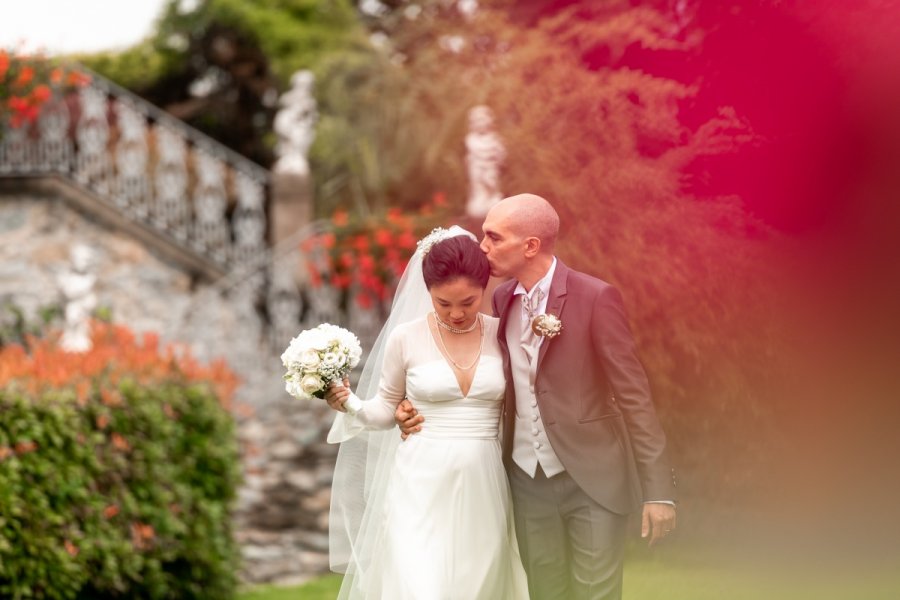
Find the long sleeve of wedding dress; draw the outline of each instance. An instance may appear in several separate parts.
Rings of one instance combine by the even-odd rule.
[[[348,440],[365,430],[386,430],[395,426],[394,414],[397,406],[406,395],[406,377],[404,347],[400,336],[394,331],[385,345],[385,352],[378,392],[375,397],[362,400],[362,408],[354,415],[347,413],[338,413],[326,440],[330,443],[338,443]]]

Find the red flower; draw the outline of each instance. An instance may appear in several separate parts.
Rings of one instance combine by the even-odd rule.
[[[374,270],[375,266],[375,260],[371,255],[367,254],[362,254],[358,260],[360,269],[365,272],[370,272]]]
[[[361,293],[356,296],[356,301],[359,306],[363,309],[368,309],[372,307],[373,301],[370,295],[366,293]]]
[[[412,232],[408,230],[404,230],[397,238],[397,243],[400,248],[407,249],[414,249],[416,246],[416,239]]]
[[[118,505],[112,504],[103,509],[103,516],[108,519],[115,517],[120,511]]]
[[[390,246],[393,240],[393,236],[389,230],[385,228],[378,228],[374,233],[374,237],[376,244],[384,248],[386,248]]]
[[[360,252],[364,252],[368,251],[369,247],[369,242],[368,237],[364,234],[360,234],[353,237],[351,244],[353,248]]]
[[[0,80],[4,77],[9,68],[10,60],[9,56],[6,51],[0,50]]]
[[[350,283],[350,277],[347,275],[337,274],[333,274],[331,280],[331,285],[339,289],[345,289],[349,287]]]
[[[320,287],[322,283],[322,278],[321,274],[316,266],[311,263],[307,263],[307,274],[311,284],[316,288]]]
[[[442,207],[446,206],[447,202],[446,195],[442,192],[436,192],[433,196],[433,204],[437,207]]]

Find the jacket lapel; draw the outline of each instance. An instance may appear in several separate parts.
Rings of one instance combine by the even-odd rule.
[[[500,285],[495,292],[497,296],[497,305],[499,313],[498,336],[498,340],[503,349],[507,349],[506,333],[506,329],[510,311],[510,305],[514,297],[513,293],[516,285],[516,280],[512,279]],[[508,355],[507,351],[504,355]]]
[[[569,269],[562,261],[557,258],[557,264],[551,284],[545,313],[554,315],[562,319],[562,312],[565,304],[567,292],[567,284]],[[545,338],[540,346],[536,369],[539,370],[542,362],[554,338]],[[564,329],[560,335],[565,335]]]

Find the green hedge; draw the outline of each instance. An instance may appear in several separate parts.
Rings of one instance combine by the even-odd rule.
[[[16,389],[0,389],[0,598],[232,598],[236,584],[238,551],[232,536],[229,511],[240,478],[233,420],[207,386],[171,383],[142,386],[124,381],[115,389],[95,390],[79,402],[74,391],[47,391],[35,397]]]

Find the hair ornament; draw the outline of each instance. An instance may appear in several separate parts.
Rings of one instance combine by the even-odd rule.
[[[436,227],[429,234],[417,242],[417,248],[416,253],[419,253],[424,258],[435,244],[455,236],[457,235],[449,230],[441,227]]]

